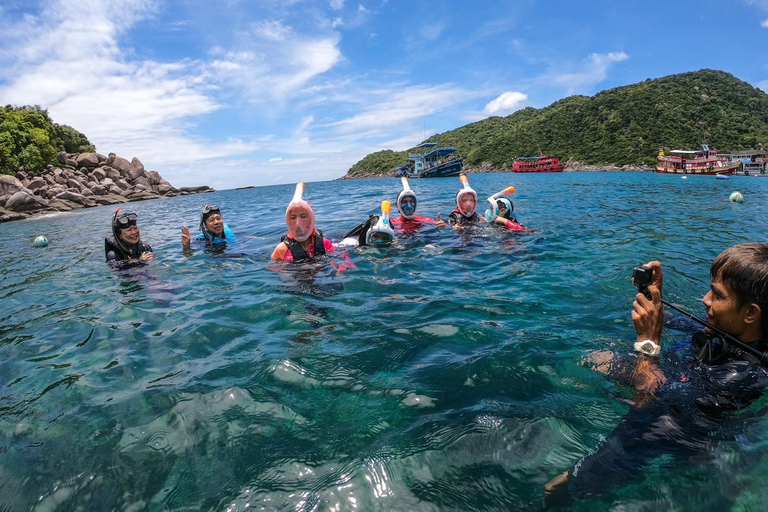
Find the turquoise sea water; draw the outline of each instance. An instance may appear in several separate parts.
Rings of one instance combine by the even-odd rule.
[[[306,266],[269,263],[269,255],[285,230],[284,210],[293,193],[293,184],[126,204],[122,211],[137,211],[143,240],[153,246],[157,258],[147,267],[115,272],[104,263],[103,238],[108,234],[112,208],[105,207],[0,225],[2,320],[0,324],[0,511],[152,510],[423,511],[537,509],[546,482],[595,449],[628,411],[626,392],[580,362],[592,350],[630,351],[634,335],[629,313],[634,294],[629,278],[633,266],[657,258],[664,264],[666,298],[699,314],[712,258],[734,243],[766,240],[768,179],[663,176],[650,173],[570,173],[541,175],[490,174],[469,176],[481,199],[511,184],[518,220],[537,232],[521,235],[490,228],[464,234],[431,228],[400,239],[396,247],[349,249],[355,268],[337,273],[327,262]],[[688,465],[664,457],[643,469],[636,480],[603,496],[576,501],[572,510],[761,510],[766,497],[768,421],[758,414],[735,442],[715,444],[707,460]],[[304,197],[315,206],[318,227],[333,241],[399,192],[399,179],[308,183]],[[239,241],[221,256],[200,250],[187,259],[181,253],[179,231],[185,223],[195,232],[200,208],[206,203],[218,204]],[[453,207],[458,178],[410,181],[420,198],[419,215],[447,215]],[[42,233],[52,242],[47,249],[33,249],[32,240]],[[744,205],[726,201],[733,189],[746,195]]]

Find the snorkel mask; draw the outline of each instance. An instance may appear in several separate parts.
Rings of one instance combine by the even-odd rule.
[[[458,191],[456,197],[456,204],[459,211],[466,217],[471,217],[475,213],[477,202],[477,193],[469,186],[468,179],[466,175],[461,175],[460,180],[464,187]],[[462,209],[461,202],[462,197],[467,194],[470,194],[474,196],[475,200],[475,206],[470,212],[466,212]]]
[[[381,207],[381,215],[378,220],[366,233],[366,245],[384,245],[392,243],[394,239],[394,233],[389,218],[391,210],[391,205],[390,201],[383,201]]]
[[[409,186],[407,177],[402,176],[401,181],[403,186],[403,190],[399,194],[396,201],[397,208],[403,218],[410,220],[415,216],[418,201],[416,195]],[[413,202],[402,203],[407,198],[411,198]]]
[[[120,209],[119,207],[115,209],[112,220],[112,231],[116,244],[124,251],[129,253],[132,251],[120,237],[120,230],[129,228],[129,227],[137,225],[138,216],[134,213],[125,213],[119,214]]]
[[[485,213],[486,220],[492,221],[494,217],[499,216],[500,208],[499,202],[504,203],[506,210],[504,218],[510,219],[513,208],[511,201],[500,196],[510,195],[515,192],[514,186],[509,186],[503,190],[494,194],[487,199],[490,207]]]
[[[215,205],[206,204],[202,211],[201,215],[200,226],[200,230],[203,234],[206,240],[213,240],[214,236],[206,227],[205,222],[211,215],[216,214],[222,215],[221,214],[219,207]]]
[[[296,183],[295,192],[293,198],[287,207],[285,216],[290,238],[298,242],[304,242],[315,232],[315,215],[313,210],[309,203],[302,198],[304,189],[304,183]],[[291,215],[292,211],[305,211],[308,215],[308,219],[304,219],[299,217],[291,221]]]

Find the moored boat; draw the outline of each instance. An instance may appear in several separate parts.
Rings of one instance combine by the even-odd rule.
[[[512,172],[522,173],[531,172],[563,172],[564,166],[557,157],[551,157],[540,153],[538,157],[516,157],[513,165]]]
[[[740,164],[740,168],[735,172],[736,174],[751,175],[765,175],[768,158],[765,151],[761,150],[749,150],[736,152],[731,155],[731,161]]]
[[[446,177],[460,175],[463,168],[463,159],[458,155],[456,147],[442,147],[437,143],[423,143],[415,149],[427,149],[426,152],[409,153],[409,163],[397,169],[396,172],[400,172],[409,178]]]
[[[738,162],[731,162],[730,159],[723,155],[719,155],[717,149],[710,149],[708,145],[702,145],[702,149],[693,151],[685,150],[674,150],[666,154],[661,150],[658,157],[659,163],[656,168],[657,173],[693,174],[710,175],[727,175],[732,174],[742,165]]]

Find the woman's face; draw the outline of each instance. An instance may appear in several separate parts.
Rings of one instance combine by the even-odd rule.
[[[210,232],[216,235],[220,235],[223,233],[224,225],[222,216],[218,213],[212,213],[204,222],[206,229]]]
[[[474,195],[470,193],[466,193],[461,196],[460,203],[460,209],[463,214],[467,216],[471,215],[475,212],[476,206],[476,199]]]
[[[119,238],[125,243],[130,245],[134,245],[138,243],[140,235],[140,231],[138,225],[132,225],[127,228],[119,230]]]
[[[290,233],[292,233],[293,238],[299,241],[305,241],[312,233],[312,224],[310,215],[304,208],[294,208],[289,212],[288,219],[288,228]]]

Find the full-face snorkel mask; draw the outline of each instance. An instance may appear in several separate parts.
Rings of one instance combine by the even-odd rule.
[[[313,210],[309,203],[302,198],[304,189],[304,183],[296,183],[295,192],[293,198],[287,207],[285,216],[290,238],[299,242],[304,242],[315,232],[315,215]],[[291,224],[290,219],[292,210],[302,210],[308,213],[309,218],[308,221],[298,218]]]
[[[513,209],[514,209],[511,201],[500,196],[508,195],[515,192],[514,186],[509,186],[503,190],[494,194],[487,199],[490,207],[485,213],[486,220],[492,221],[494,217],[498,216],[500,211],[500,205],[497,203],[501,202],[505,205],[506,211],[504,217],[510,220]]]
[[[213,240],[214,236],[206,227],[205,222],[211,215],[216,214],[221,215],[219,207],[215,205],[206,204],[202,211],[201,215],[200,226],[200,230],[203,234],[207,241]]]
[[[390,201],[383,201],[381,207],[381,215],[376,223],[370,227],[366,234],[366,245],[386,245],[392,243],[394,239],[394,233],[389,218],[391,210],[391,205]]]
[[[477,202],[477,193],[469,186],[468,179],[466,175],[461,175],[460,180],[463,185],[463,188],[459,189],[456,196],[456,203],[457,207],[462,214],[466,217],[471,217],[475,213]],[[475,200],[475,207],[469,212],[462,211],[461,202],[462,197],[467,194],[470,194],[474,196]]]
[[[412,219],[415,215],[418,201],[416,195],[409,186],[407,177],[402,176],[401,181],[403,186],[403,190],[399,194],[396,201],[397,208],[403,218],[408,220]],[[411,198],[413,202],[402,203],[407,198]]]

